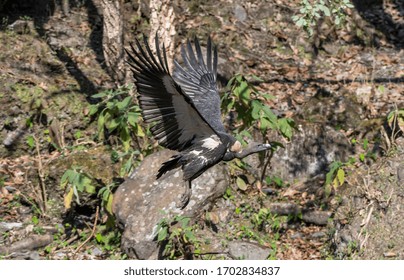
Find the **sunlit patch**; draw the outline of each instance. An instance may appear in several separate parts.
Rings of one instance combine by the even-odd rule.
[[[235,141],[235,143],[230,147],[230,151],[233,152],[237,152],[237,153],[241,151],[242,150],[242,146],[240,142],[239,141]]]

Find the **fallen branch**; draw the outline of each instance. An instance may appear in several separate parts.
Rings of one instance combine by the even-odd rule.
[[[53,242],[53,235],[47,234],[49,235],[36,235],[26,239],[18,241],[12,244],[11,246],[7,247],[6,246],[0,247],[0,255],[4,255],[9,254],[20,251],[25,251],[32,250],[38,248],[43,247]]]

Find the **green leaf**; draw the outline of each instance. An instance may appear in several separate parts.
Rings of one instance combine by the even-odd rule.
[[[145,137],[145,133],[140,125],[137,125],[136,130],[136,135],[140,137]]]
[[[104,133],[104,129],[105,119],[104,114],[100,114],[98,118],[97,126],[98,134],[99,138],[102,139],[103,139]]]
[[[190,219],[189,217],[185,217],[181,219],[181,227],[184,228],[189,224],[190,220]]]
[[[243,80],[238,88],[240,95],[241,102],[245,105],[248,106],[250,99],[250,95],[251,91],[249,87],[247,82],[244,81]]]
[[[99,106],[97,105],[90,105],[89,108],[89,116],[91,116],[97,113],[99,109]]]
[[[262,109],[262,107],[261,103],[257,100],[253,100],[251,104],[252,109],[251,114],[252,118],[256,120],[260,118],[260,113]]]
[[[195,236],[192,231],[185,231],[184,235],[187,239],[191,241],[195,239]]]
[[[385,92],[385,88],[384,85],[380,85],[378,86],[378,90],[380,93],[384,93]]]
[[[239,189],[243,190],[244,192],[247,188],[247,184],[246,183],[242,178],[238,177],[237,176],[236,183]]]
[[[34,225],[38,225],[39,221],[38,217],[37,216],[33,216],[31,219],[31,220]]]
[[[307,25],[307,21],[303,18],[302,17],[300,18],[296,21],[296,25],[299,27],[301,27]]]
[[[107,205],[106,203],[105,209],[111,214],[113,214],[112,208],[113,200],[113,194],[110,194],[108,198]]]
[[[272,100],[276,98],[272,95],[270,94],[261,94],[262,97],[267,100]]]
[[[368,139],[364,139],[363,143],[363,147],[366,151],[368,148],[368,143],[369,145]]]
[[[27,136],[26,141],[28,145],[30,148],[34,148],[35,146],[35,140],[33,136],[32,135],[28,135],[30,136]]]
[[[92,194],[96,193],[96,187],[90,184],[86,184],[85,187],[85,189],[84,189],[87,193]]]
[[[108,130],[109,132],[113,132],[120,124],[121,118],[116,118],[118,119],[112,119],[107,125]]]
[[[107,96],[108,95],[108,91],[105,91],[101,92],[91,96],[93,98],[102,98]]]
[[[290,124],[290,120],[286,118],[282,118],[278,120],[279,127],[282,134],[289,140],[291,139],[293,131],[292,126]]]
[[[341,167],[339,170],[338,168],[337,176],[339,183],[339,185],[343,185],[343,184],[345,180],[345,172]]]
[[[328,173],[327,171],[325,185],[330,185],[334,177],[336,170],[342,166],[342,163],[338,161],[334,161],[330,166],[330,169]]]
[[[132,99],[132,97],[131,96],[127,96],[125,99],[120,102],[118,102],[117,106],[120,111],[124,110],[125,109],[129,106]]]
[[[128,122],[128,123],[134,127],[135,127],[139,124],[137,122],[138,120],[139,114],[135,112],[129,112],[127,113],[128,119],[127,118]]]
[[[263,108],[262,108],[264,112],[266,117],[268,118],[270,122],[276,125],[277,123],[277,117],[272,111],[269,107],[264,105]]]
[[[156,239],[160,242],[163,241],[167,238],[168,234],[168,231],[166,227],[162,227],[158,233],[158,238]]]
[[[328,7],[323,5],[319,5],[320,10],[324,12],[325,16],[329,16],[327,17],[331,16],[331,15],[330,11]]]

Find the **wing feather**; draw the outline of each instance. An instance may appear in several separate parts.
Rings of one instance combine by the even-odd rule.
[[[196,108],[203,117],[215,131],[225,133],[225,129],[221,120],[220,99],[216,83],[217,61],[217,51],[216,47],[212,47],[211,39],[209,37],[207,44],[206,64],[205,63],[199,41],[195,39],[193,48],[189,40],[181,48],[181,55],[184,66],[181,66],[176,60],[173,75],[174,80],[179,84],[186,94],[186,95],[190,97]]]
[[[191,98],[187,95],[170,74],[167,62],[167,57],[164,48],[161,52],[157,35],[155,39],[156,49],[156,55],[153,54],[145,36],[144,35],[143,45],[137,40],[135,40],[136,49],[132,44],[130,51],[126,50],[128,57],[128,62],[131,67],[138,93],[139,105],[141,109],[143,118],[146,122],[152,124],[151,131],[154,137],[158,140],[159,144],[167,148],[181,151],[190,146],[192,142],[208,137],[216,132],[201,113],[197,109]],[[197,63],[195,55],[190,57],[189,63]],[[192,87],[192,84],[187,84],[187,87]]]

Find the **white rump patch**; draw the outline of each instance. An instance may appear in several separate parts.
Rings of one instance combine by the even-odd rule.
[[[202,140],[203,144],[202,145],[203,148],[206,148],[211,150],[216,148],[217,147],[221,144],[221,142],[217,135],[211,135],[211,136]]]

